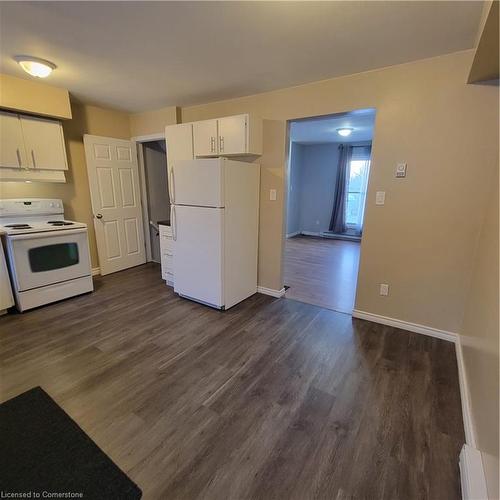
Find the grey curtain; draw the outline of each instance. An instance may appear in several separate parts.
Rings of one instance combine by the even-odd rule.
[[[339,159],[336,182],[333,208],[329,228],[330,231],[340,234],[346,232],[345,220],[346,198],[347,183],[348,179],[350,162],[352,157],[352,146],[345,144],[339,145]]]

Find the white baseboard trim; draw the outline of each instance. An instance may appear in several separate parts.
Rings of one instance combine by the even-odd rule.
[[[286,234],[286,238],[288,239],[301,234],[301,232],[300,231],[296,231],[291,233]]]
[[[92,276],[100,275],[100,267],[95,267],[97,268],[92,268],[91,275],[92,273]]]
[[[283,288],[280,290],[272,289],[260,286],[257,287],[257,292],[263,294],[279,298],[284,296],[286,290]]]
[[[458,335],[455,333],[438,329],[431,327],[419,324],[404,321],[355,309],[354,309],[351,315],[355,318],[362,319],[386,325],[405,330],[438,338],[452,342],[457,343]]]
[[[456,348],[456,352],[458,371],[461,400],[463,421],[465,436],[467,445],[475,449],[476,447],[476,442],[474,429],[472,421],[472,416],[470,402],[470,398],[465,367],[461,342],[459,337],[454,348]]]
[[[485,476],[482,461],[481,453],[477,449],[465,444],[462,449],[459,461],[462,491],[462,496],[463,500],[487,500],[488,496]]]
[[[300,234],[308,236],[315,236],[319,237],[321,236],[321,232],[302,231],[301,231]]]

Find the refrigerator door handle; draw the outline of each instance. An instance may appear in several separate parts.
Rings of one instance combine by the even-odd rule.
[[[172,237],[173,241],[176,241],[177,239],[176,220],[176,218],[175,205],[171,205],[171,221],[172,233]]]
[[[173,204],[172,199],[171,180],[171,167],[168,166],[167,169],[167,181],[168,193],[171,204],[172,202]]]
[[[174,175],[174,171],[172,166],[169,170],[169,183],[168,181],[169,188],[169,192],[170,200],[172,204],[175,203],[175,187],[174,180],[175,182]]]

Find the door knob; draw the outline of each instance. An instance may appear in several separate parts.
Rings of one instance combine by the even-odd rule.
[[[95,216],[97,219],[102,219],[103,215],[99,213]]]

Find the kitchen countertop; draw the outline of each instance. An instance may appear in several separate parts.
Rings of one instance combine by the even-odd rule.
[[[157,221],[157,224],[160,225],[169,226],[171,225],[170,220],[171,219],[167,219],[165,220]]]

